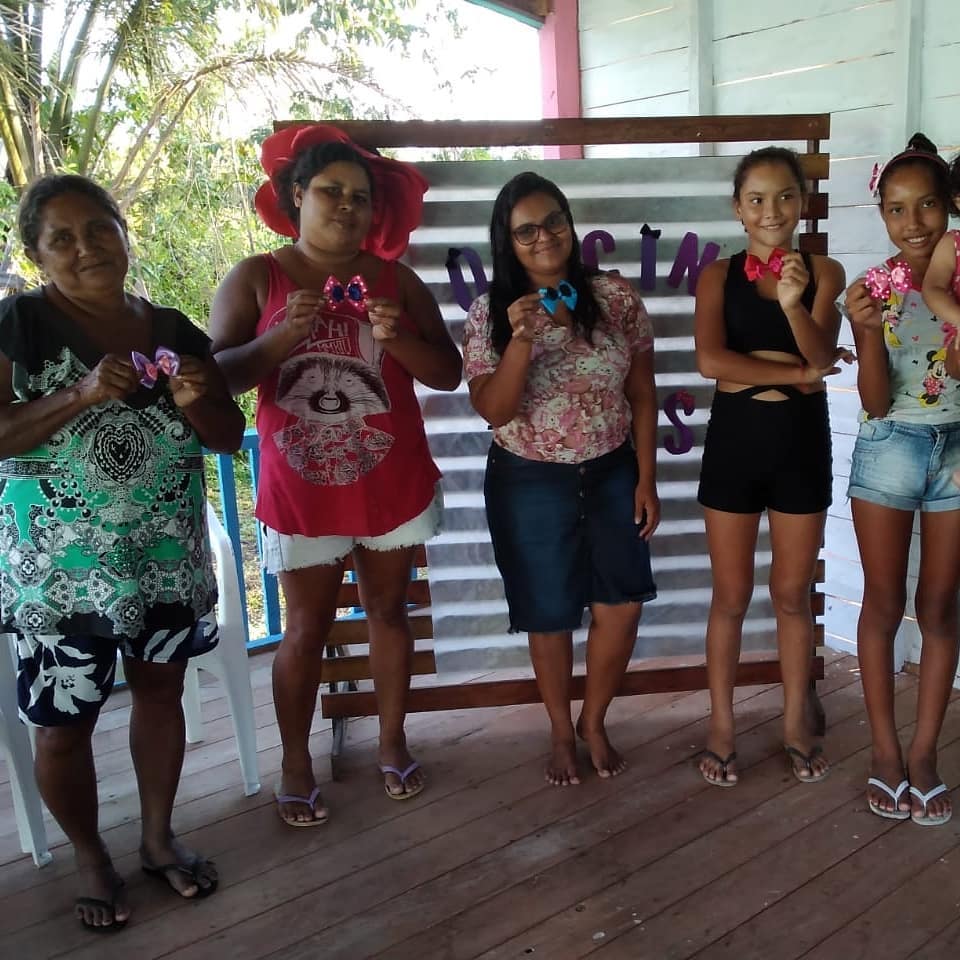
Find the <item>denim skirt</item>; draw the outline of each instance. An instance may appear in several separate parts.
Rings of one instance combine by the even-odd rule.
[[[560,464],[522,458],[493,443],[488,454],[484,488],[486,510],[496,561],[504,583],[512,632],[565,632],[581,627],[584,608],[594,603],[617,604],[648,601],[656,597],[647,542],[640,537],[634,508],[638,471],[635,454],[629,441],[621,447],[595,459],[575,464]]]

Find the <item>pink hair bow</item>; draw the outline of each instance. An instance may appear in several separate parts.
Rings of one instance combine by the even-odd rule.
[[[355,275],[345,286],[332,274],[327,280],[323,289],[323,293],[327,300],[328,308],[333,311],[344,310],[356,313],[361,313],[367,310],[368,289],[364,278],[360,275]]]
[[[864,282],[872,298],[879,300],[887,300],[893,290],[904,294],[911,289],[913,285],[912,269],[909,264],[904,261],[897,261],[888,271],[884,266],[870,268],[865,275]]]
[[[754,282],[768,272],[772,274],[779,280],[782,270],[784,257],[787,253],[779,248],[774,248],[766,264],[758,257],[751,253],[747,255],[744,265],[744,269],[747,279]]]
[[[140,375],[140,383],[144,386],[151,389],[156,385],[160,372],[169,377],[175,376],[179,373],[181,361],[179,355],[165,346],[158,346],[153,360],[138,351],[131,351],[131,359],[134,367]]]
[[[868,184],[869,193],[875,198],[879,198],[879,183],[885,165],[875,161]]]

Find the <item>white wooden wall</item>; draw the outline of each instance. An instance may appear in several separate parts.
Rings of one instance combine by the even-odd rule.
[[[831,157],[829,237],[831,254],[843,262],[850,278],[888,253],[888,240],[866,187],[873,163],[901,149],[914,130],[922,130],[949,156],[960,147],[960,0],[588,0],[579,0],[583,116],[643,116],[830,112],[832,116]],[[827,635],[832,646],[852,650],[863,582],[845,493],[858,407],[853,370],[831,385],[831,407],[834,431],[835,493],[827,531]],[[902,636],[902,655],[916,662],[920,648],[911,603]],[[590,148],[587,155],[662,154],[677,151],[671,146],[648,148]],[[752,145],[741,145],[726,151],[739,153]]]

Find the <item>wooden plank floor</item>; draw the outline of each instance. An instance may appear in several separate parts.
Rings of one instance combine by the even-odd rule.
[[[128,884],[134,916],[124,932],[104,937],[83,931],[71,915],[73,868],[54,824],[54,864],[40,871],[18,852],[7,773],[0,769],[0,957],[35,960],[52,957],[201,960],[359,960],[369,957],[409,960],[617,958],[755,958],[759,960],[885,958],[937,960],[960,956],[960,818],[935,830],[880,819],[868,813],[863,797],[870,743],[854,658],[832,655],[820,690],[828,715],[832,776],[821,785],[800,785],[790,775],[780,747],[781,697],[778,687],[743,688],[737,692],[742,781],[735,790],[718,790],[703,783],[692,760],[703,741],[709,700],[704,692],[626,698],[611,708],[611,737],[626,752],[630,768],[612,782],[588,776],[580,787],[550,788],[539,774],[546,722],[539,705],[412,716],[407,727],[411,744],[429,772],[428,791],[410,803],[389,802],[374,771],[376,722],[362,719],[351,724],[345,778],[324,788],[333,815],[328,825],[305,831],[282,826],[270,798],[281,755],[269,687],[270,656],[252,659],[263,792],[243,798],[226,706],[215,683],[203,688],[207,741],[189,747],[174,820],[179,833],[217,861],[222,880],[214,898],[184,904],[137,872],[137,800],[126,744],[129,703],[123,692],[112,699],[95,736],[105,837]],[[950,785],[960,782],[960,703],[951,703],[942,740],[941,771]],[[904,739],[910,736],[916,707],[917,679],[906,674],[897,679],[897,719]],[[319,759],[330,742],[327,725],[318,719],[312,742]]]

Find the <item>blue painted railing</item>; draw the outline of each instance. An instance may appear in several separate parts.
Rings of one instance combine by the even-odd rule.
[[[215,457],[220,491],[220,504],[222,521],[232,544],[238,574],[245,629],[249,638],[248,606],[244,574],[234,455],[228,454],[214,454],[207,451],[208,455]],[[262,564],[262,547],[260,526],[256,523],[256,537],[264,606],[266,634],[258,638],[250,638],[247,649],[253,649],[278,643],[282,635],[280,603],[277,578],[265,571]],[[260,457],[258,436],[255,429],[249,428],[245,433],[240,453],[245,454],[250,470],[253,499],[255,503],[260,471]]]

